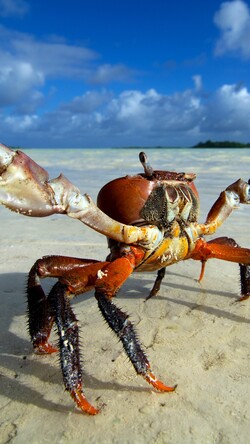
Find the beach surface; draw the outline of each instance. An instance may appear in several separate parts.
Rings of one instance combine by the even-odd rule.
[[[64,216],[53,216],[41,219],[24,217],[1,207],[1,252],[0,275],[1,300],[0,323],[0,443],[26,444],[59,443],[132,443],[141,444],[152,443],[247,444],[250,433],[250,353],[249,348],[250,300],[235,304],[239,291],[239,268],[237,264],[215,260],[208,261],[204,279],[200,285],[197,281],[200,271],[200,263],[191,260],[171,266],[167,271],[159,296],[144,303],[155,279],[154,273],[136,273],[130,277],[118,294],[115,303],[130,315],[156,376],[169,385],[178,384],[175,393],[156,393],[141,377],[137,376],[117,339],[104,322],[92,292],[82,295],[72,303],[80,325],[86,398],[95,406],[102,406],[101,413],[94,417],[85,415],[75,408],[73,401],[64,389],[57,355],[39,356],[33,354],[27,330],[25,291],[28,271],[36,260],[45,255],[55,254],[104,260],[108,253],[106,239],[79,222]],[[146,150],[150,162],[155,169],[195,172],[197,176],[196,184],[200,193],[201,207],[200,222],[204,221],[208,211],[223,189],[240,177],[248,181],[250,169],[250,150],[164,150]],[[51,178],[62,172],[84,192],[88,192],[94,200],[102,185],[116,177],[142,172],[137,150],[26,150],[27,154],[49,171]],[[232,214],[215,236],[231,236],[242,246],[250,248],[249,227],[250,206],[243,205]],[[43,283],[48,290],[53,281]],[[52,337],[55,344],[57,339],[54,331]]]

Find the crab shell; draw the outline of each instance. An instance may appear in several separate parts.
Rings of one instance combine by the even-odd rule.
[[[193,182],[196,176],[192,173],[189,174],[164,171],[154,171],[152,177],[147,177],[146,174],[139,174],[132,176],[127,176],[115,179],[105,185],[100,191],[97,198],[97,206],[105,213],[112,218],[122,223],[130,225],[141,225],[150,223],[158,225],[157,215],[150,220],[145,216],[145,204],[150,201],[150,198],[154,195],[160,194],[160,189],[164,191],[165,199],[168,203],[173,205],[177,202],[181,211],[186,202],[191,200],[192,204],[195,208],[195,220],[198,210],[198,205],[199,199],[197,190]],[[163,201],[157,203],[158,197],[153,202],[153,207],[157,206],[162,208]]]

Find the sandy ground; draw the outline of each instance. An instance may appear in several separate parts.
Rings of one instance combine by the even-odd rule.
[[[25,291],[27,272],[38,257],[52,253],[103,259],[107,253],[106,239],[77,222],[64,217],[54,216],[44,219],[25,218],[1,207],[1,253],[0,276],[1,299],[0,328],[0,443],[138,443],[215,443],[228,444],[249,442],[250,426],[250,372],[249,347],[250,301],[234,303],[239,291],[238,265],[215,260],[208,263],[203,285],[197,283],[200,267],[194,260],[178,264],[169,268],[159,296],[144,303],[154,279],[154,274],[135,274],[126,282],[115,303],[130,314],[156,375],[167,384],[179,383],[175,393],[160,394],[153,391],[142,378],[136,375],[122,350],[121,345],[103,321],[92,293],[80,297],[73,304],[80,323],[85,374],[85,393],[91,404],[104,406],[99,416],[90,417],[79,412],[63,388],[57,355],[38,357],[33,354],[26,328],[26,310]],[[249,166],[249,149],[239,155],[231,151],[230,158],[225,164],[225,153],[218,154],[217,162],[210,164],[208,154],[193,154],[187,161],[190,172],[196,168],[201,176],[198,182],[204,213],[217,197],[222,188],[241,176],[248,180]],[[123,170],[122,152],[117,154],[120,163],[114,171],[108,162],[107,155],[96,151],[96,157],[101,156],[102,171],[95,180],[91,181],[95,167],[95,156],[88,155],[88,174],[83,177],[72,167],[71,174],[80,188],[95,196],[97,188],[109,178],[129,172]],[[244,207],[233,215],[219,234],[234,237],[242,245],[249,247],[249,208]],[[45,166],[51,162],[51,154],[33,151],[32,156]],[[64,161],[58,159],[59,171],[68,168],[72,154],[63,153]],[[136,151],[127,153],[129,163],[134,157],[133,170],[140,171]],[[160,167],[159,157],[169,154],[152,154]]]

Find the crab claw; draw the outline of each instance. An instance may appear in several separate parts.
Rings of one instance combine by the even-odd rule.
[[[28,216],[39,217],[48,216],[57,213],[65,213],[69,194],[76,194],[80,191],[62,175],[50,182],[47,171],[42,168],[23,152],[19,151],[14,151],[0,143],[0,202],[9,209]],[[64,191],[60,197],[60,202],[57,201],[53,187],[57,187],[60,186]]]
[[[27,216],[38,217],[43,217],[55,214],[65,214],[70,217],[79,220],[93,229],[115,240],[129,244],[140,242],[149,250],[153,244],[159,243],[161,234],[156,226],[140,227],[125,225],[112,219],[98,208],[87,194],[82,195],[77,187],[74,186],[66,177],[61,174],[58,178],[50,180],[47,172],[24,153],[20,151],[14,151],[0,143],[0,202],[11,210]]]

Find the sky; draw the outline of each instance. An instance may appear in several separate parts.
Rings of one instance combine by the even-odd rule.
[[[250,1],[236,0],[225,1],[209,0],[125,0],[0,0],[0,141],[6,145],[33,148],[85,148],[140,146],[191,146],[206,139],[250,142]]]

